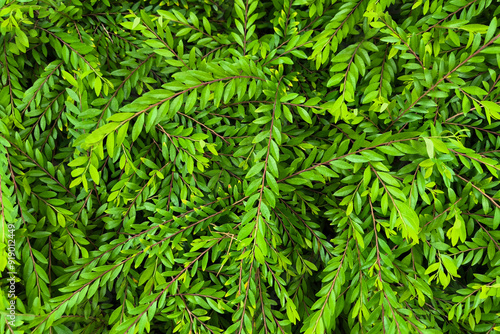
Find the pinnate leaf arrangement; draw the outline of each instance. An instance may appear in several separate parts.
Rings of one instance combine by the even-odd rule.
[[[118,334],[149,333],[284,333],[320,334],[325,333],[493,333],[500,330],[500,154],[500,38],[498,2],[490,0],[240,0],[228,1],[0,0],[0,207],[1,333],[103,333]],[[8,263],[9,230],[15,226],[15,259]],[[9,298],[8,272],[16,272],[16,298]],[[15,300],[15,321],[9,323],[7,307]]]

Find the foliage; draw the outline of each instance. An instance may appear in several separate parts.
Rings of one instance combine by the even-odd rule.
[[[2,310],[1,333],[489,333],[500,327],[500,201],[499,182],[500,122],[499,89],[500,31],[497,20],[500,8],[493,0],[310,0],[158,1],[0,0],[0,61],[1,65],[0,126],[1,237],[2,307],[8,306],[6,249],[8,224],[16,225],[17,289],[15,325],[9,325]]]

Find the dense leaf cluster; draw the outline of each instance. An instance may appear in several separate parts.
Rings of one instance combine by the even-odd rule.
[[[492,333],[500,327],[500,194],[499,179],[500,127],[500,31],[497,20],[500,8],[493,0],[238,0],[230,1],[0,0],[0,180],[2,311],[9,305],[7,271],[17,271],[15,324],[9,323],[6,311],[1,312],[0,331],[11,333],[418,333]],[[8,263],[8,231],[15,225],[15,261]]]

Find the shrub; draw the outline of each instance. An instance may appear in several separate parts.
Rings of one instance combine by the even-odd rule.
[[[1,92],[0,96],[1,268],[3,279],[1,333],[443,333],[491,333],[498,329],[500,306],[500,195],[498,182],[500,135],[499,77],[500,33],[496,22],[500,7],[490,0],[350,0],[120,1],[0,0]]]

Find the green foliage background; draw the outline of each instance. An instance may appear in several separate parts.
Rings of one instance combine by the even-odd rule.
[[[500,143],[499,67],[500,51],[499,6],[492,0],[293,0],[118,1],[0,0],[0,141],[2,310],[7,306],[7,225],[16,226],[17,286],[15,326],[7,323],[6,312],[1,312],[0,333],[494,333],[500,325],[500,189],[498,180]]]

